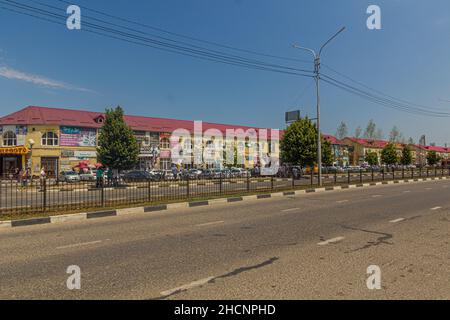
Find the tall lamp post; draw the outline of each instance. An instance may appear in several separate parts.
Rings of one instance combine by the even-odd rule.
[[[321,54],[323,49],[327,45],[342,32],[347,28],[343,27],[321,46],[317,54],[315,50],[294,44],[293,46],[294,48],[304,50],[309,52],[313,55],[314,59],[314,68],[316,87],[317,111],[317,152],[318,174],[318,185],[322,187],[322,156],[321,141],[320,118],[320,76]]]

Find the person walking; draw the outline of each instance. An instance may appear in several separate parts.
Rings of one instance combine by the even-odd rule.
[[[42,167],[40,173],[40,182],[41,188],[43,188],[45,183],[46,178],[46,174],[45,167]]]
[[[99,167],[96,172],[96,188],[101,188],[103,185],[103,177],[104,171],[102,167]]]

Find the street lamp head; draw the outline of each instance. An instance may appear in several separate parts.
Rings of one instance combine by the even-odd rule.
[[[35,142],[33,139],[29,139],[28,141],[31,147],[34,147],[32,146],[36,143]]]

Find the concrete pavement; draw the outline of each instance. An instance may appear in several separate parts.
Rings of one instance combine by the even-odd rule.
[[[185,209],[110,218],[93,221],[30,227],[0,231],[0,298],[53,299],[115,299],[119,298],[142,299],[275,299],[334,298],[401,299],[405,298],[450,299],[450,201],[448,196],[450,181],[443,180],[413,184],[393,185],[254,201],[250,202]],[[382,270],[382,289],[373,291],[366,288],[367,266],[375,264]],[[72,264],[81,267],[81,290],[70,291],[66,287],[66,268]]]

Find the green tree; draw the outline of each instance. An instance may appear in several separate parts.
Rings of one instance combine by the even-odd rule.
[[[336,134],[338,139],[344,139],[348,134],[348,129],[346,124],[343,120],[338,127],[337,130],[337,134]]]
[[[99,162],[107,166],[112,169],[124,170],[131,169],[138,163],[139,148],[135,137],[131,128],[126,125],[123,117],[124,113],[122,108],[119,106],[114,109],[107,109],[104,125],[101,129],[99,135],[99,146],[97,150],[98,158]]]
[[[355,130],[354,136],[356,137],[354,138],[361,138],[362,130],[362,129],[359,125]]]
[[[402,165],[407,166],[412,164],[412,154],[410,149],[409,146],[405,146],[402,151],[401,161],[400,161]]]
[[[369,139],[376,139],[377,134],[377,130],[375,122],[371,119],[367,125],[367,126],[364,132],[364,138]]]
[[[312,166],[316,162],[317,154],[317,129],[310,119],[306,118],[302,118],[291,124],[286,130],[280,143],[281,157],[284,162],[297,165],[308,166]]]
[[[427,155],[427,161],[429,165],[434,165],[438,164],[440,160],[441,160],[439,156],[436,152],[437,151],[429,151]]]
[[[374,166],[379,164],[378,159],[378,154],[375,152],[370,152],[365,155],[365,160],[370,166]]]
[[[322,137],[322,162],[324,166],[332,166],[334,161],[334,157],[333,155],[331,143],[327,140]]]
[[[381,160],[383,164],[389,165],[393,165],[398,163],[398,155],[394,144],[392,143],[388,143],[384,148],[381,153]]]

